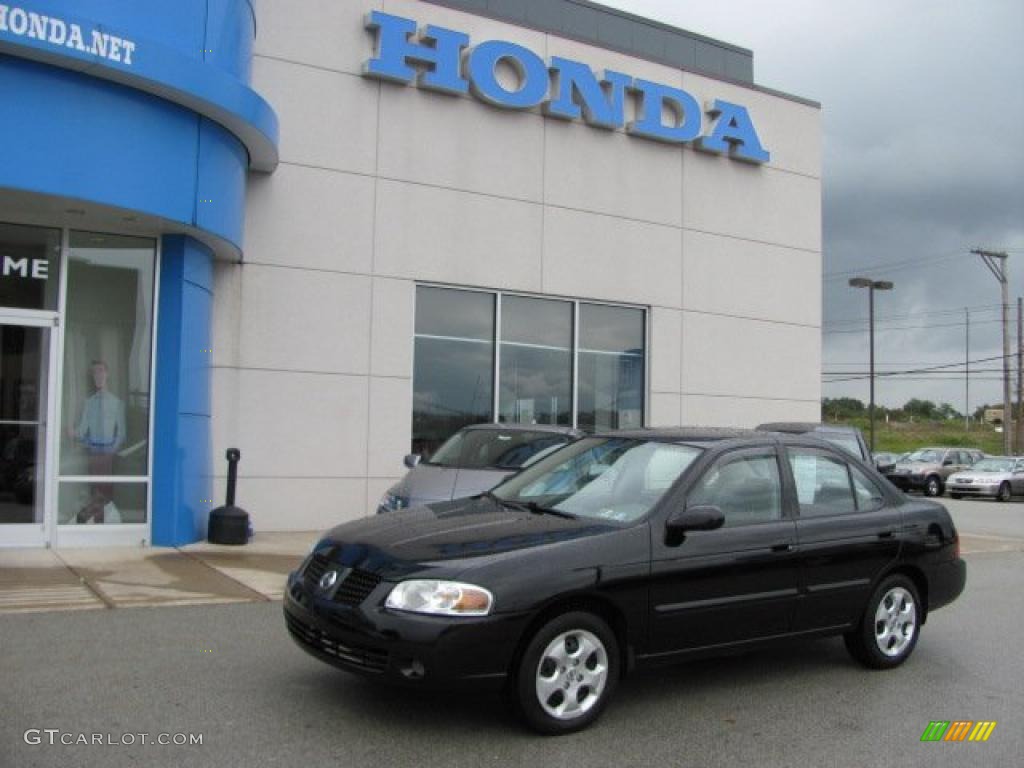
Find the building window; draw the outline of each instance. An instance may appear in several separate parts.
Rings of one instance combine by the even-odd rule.
[[[536,424],[574,426],[589,431],[643,426],[646,360],[646,311],[637,308],[508,294],[421,286],[417,287],[414,372],[413,452],[428,457],[459,428],[476,423]]]
[[[495,298],[493,294],[419,287],[417,291],[414,357],[414,377],[413,452],[429,456],[449,437],[464,426],[492,421],[495,335]]]
[[[571,425],[573,418],[572,385],[573,347],[573,306],[571,302],[509,296],[503,296],[501,306],[501,334],[499,374],[500,388],[498,419],[501,423],[526,424]]]
[[[70,232],[63,366],[62,424],[59,463],[58,521],[62,524],[147,523],[146,486],[149,473],[149,442],[156,244],[152,239],[82,232]]]
[[[579,392],[578,427],[591,431],[642,427],[645,380],[645,315],[642,310],[604,305],[581,304],[579,311],[580,324],[579,339]]]

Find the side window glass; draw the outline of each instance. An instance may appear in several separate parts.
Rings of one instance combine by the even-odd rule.
[[[776,458],[773,453],[760,455],[752,454],[731,459],[727,457],[708,470],[688,497],[688,506],[710,505],[721,508],[725,518],[725,528],[777,520],[782,518],[781,485]]]
[[[858,468],[851,466],[850,468],[857,505],[857,509],[861,511],[868,511],[877,509],[885,505],[885,498],[876,484],[872,481]]]
[[[848,466],[845,462],[822,453],[807,449],[789,449],[788,455],[795,481],[801,517],[811,517],[851,513],[857,511],[857,505],[852,491]]]

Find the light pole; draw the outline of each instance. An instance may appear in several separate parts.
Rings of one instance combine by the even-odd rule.
[[[869,419],[870,426],[869,443],[871,454],[875,452],[875,369],[874,346],[874,291],[879,290],[893,290],[893,283],[888,281],[876,281],[863,277],[857,277],[849,280],[850,287],[859,288],[867,288],[869,293],[869,330],[870,364],[869,370],[870,386]]]

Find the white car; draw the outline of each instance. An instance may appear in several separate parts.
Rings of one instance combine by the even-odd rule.
[[[956,472],[947,479],[946,488],[951,498],[956,499],[964,497],[991,497],[1003,502],[1011,500],[1012,495],[1024,495],[1024,460],[1012,457],[987,457],[977,462],[967,470]]]

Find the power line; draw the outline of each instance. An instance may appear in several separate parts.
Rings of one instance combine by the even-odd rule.
[[[950,315],[959,315],[965,311],[976,312],[984,312],[1000,310],[1001,304],[988,304],[969,307],[961,307],[938,310],[905,313],[896,315],[886,315],[876,317],[876,323],[886,321],[911,319],[923,317],[930,317]],[[847,319],[830,320],[825,323],[826,326],[835,325],[861,324],[866,325],[868,321],[864,318],[845,318]]]
[[[944,364],[902,371],[892,371],[876,372],[875,376],[888,378],[900,376],[926,373],[932,371],[940,371],[944,370],[949,373],[965,373],[948,371],[948,369],[968,366],[977,363],[1004,360],[1004,356],[1000,355],[986,358],[980,358],[969,361]],[[863,380],[871,377],[867,375],[850,375],[846,372],[838,374],[847,378],[831,379],[828,383]],[[1011,354],[1010,358],[1016,356]]]
[[[876,328],[876,332],[881,332],[907,330],[927,330],[945,328],[965,327],[966,322],[958,322],[956,323],[932,324],[901,326],[892,326],[881,328]],[[865,332],[863,328],[853,329],[823,330],[822,335],[851,334],[862,334]],[[981,321],[972,321],[971,325],[978,325],[1002,323],[1001,319]]]
[[[840,280],[864,272],[876,274],[898,271],[924,263],[931,265],[942,263],[963,256],[963,251],[954,253],[935,257],[919,257],[896,262],[883,263],[876,263],[872,265],[865,265],[856,269],[833,272],[823,274],[823,281],[829,281]]]

